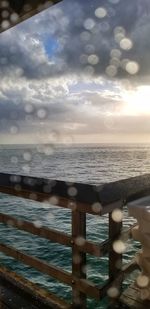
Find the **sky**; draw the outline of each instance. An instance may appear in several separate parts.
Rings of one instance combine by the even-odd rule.
[[[50,8],[22,23],[0,34],[0,144],[59,143],[127,143],[150,142],[150,12],[150,0],[63,0],[62,2]]]

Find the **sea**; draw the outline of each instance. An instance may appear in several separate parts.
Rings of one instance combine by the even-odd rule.
[[[69,145],[0,145],[0,172],[34,176],[67,181],[94,184],[102,184],[143,174],[150,173],[150,145],[142,144],[127,145],[93,144],[83,144]],[[71,215],[70,210],[63,209],[58,207],[7,195],[5,194],[0,194],[0,212],[33,222],[36,226],[43,226],[57,229],[71,234]],[[35,256],[47,262],[60,267],[67,271],[71,272],[71,249],[66,247],[32,235],[22,231],[0,224],[0,242],[10,245],[32,256]],[[53,292],[69,301],[71,296],[71,288],[19,262],[0,253],[0,264],[6,266],[49,291]],[[87,273],[88,279],[100,286],[107,282],[108,276],[108,257],[97,258],[87,255]],[[108,238],[108,219],[107,215],[102,217],[87,215],[87,238],[98,243]],[[126,251],[123,256],[124,262],[130,261],[140,246],[137,242],[130,240],[126,245]],[[105,309],[107,306],[107,299],[101,302],[94,301],[90,299],[88,301],[88,308],[100,308]],[[129,217],[126,208],[124,214],[124,227],[126,228],[135,222],[134,218]],[[124,284],[124,288],[134,279],[132,275]]]

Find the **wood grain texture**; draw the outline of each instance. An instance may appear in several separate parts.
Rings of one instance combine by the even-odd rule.
[[[135,284],[132,284],[130,287],[123,292],[120,298],[120,304],[126,305],[128,307],[126,308],[137,309],[146,309],[150,308],[150,300],[142,300],[140,297],[140,292],[139,288],[136,287]]]

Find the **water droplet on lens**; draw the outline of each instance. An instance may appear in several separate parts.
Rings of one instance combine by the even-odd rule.
[[[27,104],[26,103],[25,108],[26,113],[32,113],[33,111],[33,106],[31,104]]]
[[[125,243],[121,240],[117,240],[113,242],[113,249],[116,253],[121,254],[125,252],[126,251],[126,247]]]
[[[88,57],[88,61],[91,65],[95,65],[99,63],[99,57],[95,54],[93,54]]]
[[[8,18],[9,16],[9,11],[7,10],[3,10],[1,14],[2,18]]]
[[[96,9],[95,12],[95,16],[99,18],[104,18],[107,14],[107,12],[105,8],[104,7],[100,7]]]
[[[137,74],[139,70],[139,66],[137,62],[133,61],[129,61],[126,65],[125,70],[126,68],[126,70],[129,74],[133,75]]]
[[[88,30],[94,29],[93,28],[95,25],[95,21],[91,18],[87,18],[84,22],[84,28]]]
[[[7,20],[3,20],[1,23],[1,27],[4,29],[5,29],[9,28],[10,24],[11,23]]]
[[[11,159],[11,163],[16,164],[18,163],[18,158],[16,156],[12,156]]]
[[[107,294],[110,298],[114,298],[118,297],[119,293],[119,291],[117,287],[112,287],[107,290]]]
[[[18,127],[16,126],[12,126],[10,129],[10,133],[12,134],[16,134],[18,131]]]
[[[42,108],[38,110],[37,113],[38,118],[42,119],[46,117],[46,110]]]
[[[33,223],[35,227],[40,228],[42,227],[42,222],[39,220],[35,220]]]
[[[120,47],[124,50],[130,50],[133,46],[133,44],[131,40],[127,38],[123,38],[120,42]]]
[[[150,281],[148,277],[149,276],[143,275],[139,275],[136,280],[137,285],[141,288],[147,287],[149,285],[149,281]]]
[[[14,23],[16,23],[18,21],[19,17],[20,16],[16,13],[12,13],[10,16],[10,20]]]
[[[94,203],[92,205],[92,210],[96,213],[100,213],[102,209],[102,205],[98,202]]]
[[[118,209],[115,209],[114,211],[113,209],[112,216],[113,221],[117,222],[121,222],[123,218],[123,214],[122,210]]]
[[[113,65],[109,65],[106,69],[106,73],[109,77],[113,77],[116,76],[117,72],[117,67]]]
[[[29,161],[31,160],[31,156],[30,152],[24,152],[23,156],[24,160]]]
[[[68,195],[72,197],[73,197],[77,195],[77,189],[75,187],[72,187],[68,188]]]
[[[120,58],[122,53],[121,52],[119,49],[112,49],[110,55],[112,58]]]

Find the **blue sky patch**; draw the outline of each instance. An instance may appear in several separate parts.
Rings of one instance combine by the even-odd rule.
[[[51,37],[49,37],[45,39],[44,42],[43,42],[46,53],[48,56],[48,57],[52,57],[55,56],[55,55],[57,52],[59,46],[58,42],[55,38]]]

